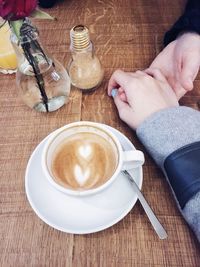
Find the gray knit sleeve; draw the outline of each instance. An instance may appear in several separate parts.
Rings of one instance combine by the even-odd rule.
[[[163,165],[166,158],[172,153],[178,149],[184,146],[195,142],[200,141],[200,112],[197,111],[188,107],[180,107],[176,107],[162,110],[152,115],[148,118],[138,127],[136,131],[137,135],[140,140],[144,145],[155,161],[158,165],[163,171],[166,176]],[[195,233],[200,242],[200,191],[188,201],[185,206],[181,211],[186,220],[191,227]]]

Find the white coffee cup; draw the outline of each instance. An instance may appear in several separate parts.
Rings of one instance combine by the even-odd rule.
[[[140,166],[144,163],[144,153],[138,150],[124,151],[118,139],[105,125],[93,122],[83,121],[79,122],[74,122],[60,128],[51,134],[47,140],[42,155],[42,166],[45,176],[48,180],[55,188],[64,193],[75,196],[85,196],[97,193],[105,189],[112,184],[122,170],[136,168]]]

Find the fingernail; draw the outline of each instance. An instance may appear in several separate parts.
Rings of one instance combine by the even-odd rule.
[[[114,88],[113,88],[111,92],[111,96],[114,98],[115,98],[118,92],[118,89]]]

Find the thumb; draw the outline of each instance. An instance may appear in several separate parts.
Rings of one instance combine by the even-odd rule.
[[[189,91],[193,89],[193,82],[197,75],[199,70],[199,66],[200,62],[198,57],[195,58],[195,57],[190,54],[188,54],[188,56],[183,59],[183,65],[180,76],[180,81],[181,85],[185,88],[185,90]]]
[[[128,103],[121,100],[119,95],[118,95],[114,97],[114,101],[118,111],[119,115],[120,118],[131,127],[131,128],[136,129],[137,125],[136,121],[134,119],[134,112],[132,108],[130,107]]]
[[[167,79],[166,78],[163,74],[161,70],[157,68],[149,68],[145,70],[146,73],[154,78],[159,81],[161,81],[167,83]]]

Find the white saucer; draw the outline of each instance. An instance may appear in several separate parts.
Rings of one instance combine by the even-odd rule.
[[[103,230],[113,225],[121,220],[133,207],[137,201],[137,197],[128,179],[127,179],[121,174],[111,186],[104,191],[94,196],[82,197],[79,198],[66,195],[56,190],[47,180],[44,176],[41,165],[41,153],[48,136],[36,147],[30,158],[27,167],[25,177],[25,186],[27,197],[31,206],[37,215],[46,223],[56,229],[64,232],[76,234],[88,234]],[[118,137],[125,151],[126,150],[134,149],[133,144],[121,133],[115,129],[109,126],[106,126]],[[142,187],[142,167],[129,171],[134,176],[135,180],[140,188]]]

